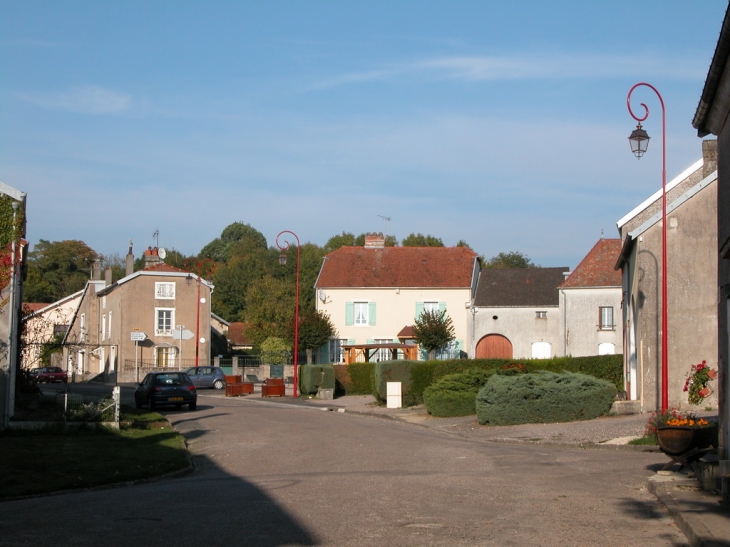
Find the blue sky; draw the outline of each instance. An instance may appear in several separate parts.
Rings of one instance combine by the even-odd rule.
[[[617,238],[616,221],[661,187],[661,122],[659,101],[647,90],[636,91],[634,103],[646,102],[651,113],[644,127],[654,138],[641,162],[631,155],[627,139],[635,124],[625,105],[630,86],[645,80],[660,90],[667,108],[667,172],[669,180],[701,157],[701,142],[691,126],[728,1],[433,1],[124,1],[0,1],[0,181],[28,193],[28,240],[80,239],[102,254],[125,254],[131,238],[137,255],[154,242],[153,233],[159,229],[159,245],[193,255],[234,220],[252,224],[273,244],[277,232],[291,229],[304,241],[323,245],[331,235],[383,230],[401,239],[414,231],[438,236],[449,246],[462,239],[488,258],[504,251],[520,251],[542,266],[575,266],[602,234]]]

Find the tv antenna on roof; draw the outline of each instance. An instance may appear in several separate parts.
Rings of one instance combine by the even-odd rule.
[[[159,247],[159,229],[156,229],[154,233],[153,234],[153,238],[155,238],[155,246],[156,248]]]
[[[383,231],[383,235],[385,238],[387,226],[387,222],[391,220],[391,219],[392,218],[381,215],[376,215],[379,216],[383,221],[383,226],[384,226]]]

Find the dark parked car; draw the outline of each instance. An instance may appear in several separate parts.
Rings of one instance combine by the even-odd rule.
[[[135,404],[138,409],[147,404],[150,410],[154,410],[157,406],[168,405],[173,405],[178,409],[186,403],[190,410],[195,410],[197,405],[197,391],[189,376],[184,372],[153,372],[147,374],[135,392]]]
[[[194,385],[198,388],[204,388],[225,389],[225,374],[221,368],[212,366],[200,366],[198,367],[191,367],[185,371],[190,377]]]
[[[42,367],[36,371],[34,375],[35,381],[39,383],[49,382],[59,382],[68,383],[68,373],[59,367]],[[33,371],[30,372],[33,376]]]

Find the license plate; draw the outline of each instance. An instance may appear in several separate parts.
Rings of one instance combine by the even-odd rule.
[[[170,396],[169,401],[182,401],[183,399],[183,397],[171,397]]]

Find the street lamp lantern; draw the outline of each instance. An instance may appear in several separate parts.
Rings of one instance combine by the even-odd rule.
[[[632,152],[639,160],[647,150],[650,138],[646,131],[643,129],[641,124],[639,123],[636,128],[631,134],[628,139],[629,139]]]
[[[645,153],[648,145],[649,137],[640,124],[649,117],[649,110],[646,104],[640,103],[644,110],[644,116],[637,116],[633,111],[631,105],[631,96],[634,90],[639,87],[646,87],[652,90],[658,97],[662,110],[662,224],[661,287],[661,384],[661,412],[668,411],[668,314],[667,281],[668,277],[667,266],[667,225],[666,220],[667,214],[666,193],[666,115],[664,102],[662,96],[655,87],[645,82],[641,82],[634,85],[630,90],[627,97],[627,105],[630,115],[637,121],[638,125],[629,138],[632,151],[639,159]]]
[[[290,246],[290,241],[284,240],[282,246],[279,242],[279,239],[282,234],[289,234],[295,238],[297,246],[296,279],[295,292],[295,315],[294,332],[293,387],[293,397],[297,398],[298,382],[298,359],[299,355],[298,344],[299,316],[299,296],[300,274],[300,250],[301,246],[298,236],[292,231],[286,230],[279,233],[276,238],[276,245],[281,251],[279,258],[279,262],[282,266],[286,264],[287,260],[286,252]]]

